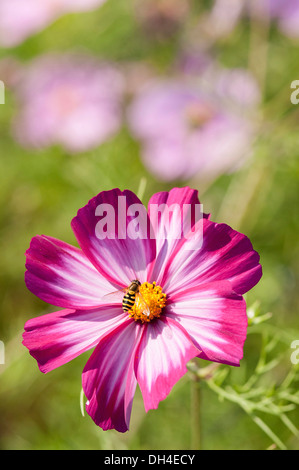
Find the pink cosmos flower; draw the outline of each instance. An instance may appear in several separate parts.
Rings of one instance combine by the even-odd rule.
[[[43,148],[55,144],[61,145],[71,152],[80,152],[94,148],[113,136],[120,129],[122,122],[122,101],[124,86],[122,74],[112,65],[99,62],[92,58],[84,56],[66,55],[59,56],[43,56],[32,63],[24,72],[15,91],[19,106],[19,111],[16,117],[13,128],[15,137],[24,147],[35,148]]]
[[[146,168],[159,179],[165,181],[172,181],[177,179],[186,180],[194,176],[206,180],[211,180],[223,173],[230,171],[248,156],[254,136],[254,127],[253,122],[244,111],[246,102],[241,103],[240,98],[248,87],[248,81],[241,79],[242,87],[230,73],[221,74],[217,81],[207,72],[204,79],[201,83],[194,74],[192,77],[181,76],[171,80],[156,80],[148,83],[134,98],[128,111],[128,123],[133,136],[141,142],[141,155]],[[236,87],[230,87],[229,93],[223,94],[223,85],[233,79]],[[233,98],[228,104],[227,98]],[[252,91],[249,96],[250,103]]]
[[[183,236],[182,228],[187,219],[184,207],[194,210],[199,204],[197,191],[185,187],[155,194],[150,199],[147,211],[135,194],[127,190],[122,192],[118,189],[100,193],[79,210],[71,225],[80,247],[76,248],[59,240],[42,235],[34,237],[27,252],[25,281],[29,290],[41,299],[63,309],[26,322],[23,342],[37,362],[41,371],[46,373],[68,362],[85,351],[95,348],[83,371],[82,382],[87,400],[86,409],[96,424],[106,430],[113,428],[121,432],[128,430],[134,393],[138,383],[141,390],[146,410],[155,409],[186,371],[186,362],[195,357],[236,366],[242,358],[247,326],[246,304],[242,296],[258,282],[262,273],[258,255],[248,238],[226,225],[212,222],[205,213],[200,217],[190,216],[190,233]],[[138,297],[130,311],[123,310],[121,301],[109,296],[112,291],[128,287],[133,280],[139,280],[142,297]],[[194,239],[188,235],[200,233],[200,245],[194,245]],[[142,214],[137,232],[136,211]],[[150,312],[143,310],[146,303]]]
[[[16,0],[0,0],[0,44],[4,47],[13,47],[23,42],[28,37],[42,30],[61,16],[67,13],[76,12],[82,12],[94,9],[102,4],[107,0]]]

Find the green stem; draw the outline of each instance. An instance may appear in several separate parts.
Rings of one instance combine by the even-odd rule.
[[[191,417],[190,415],[191,423],[191,450],[200,450],[201,446],[201,418],[200,413],[201,399],[200,380],[194,373],[191,382],[191,411],[190,409]]]
[[[259,6],[259,0],[253,0],[250,5],[251,26],[249,52],[249,68],[258,81],[262,94],[264,94],[266,84],[267,68],[268,58],[269,42],[270,20],[269,14],[264,15],[262,19],[260,17],[257,13]]]
[[[207,383],[211,389],[215,391],[218,395],[230,401],[238,404],[250,417],[256,425],[260,427],[264,432],[282,451],[287,449],[283,442],[279,438],[266,424],[264,421],[253,413],[249,403],[248,403],[238,395],[228,392],[223,389],[219,387],[210,379]],[[255,407],[260,411],[265,411],[269,412],[268,408],[264,410],[260,405]],[[276,415],[279,413],[271,413]]]
[[[252,417],[251,415],[252,420],[254,421],[256,425],[260,427],[264,432],[281,450],[287,450],[286,446],[284,444],[272,430],[267,426],[265,422],[258,417],[253,415]]]
[[[137,197],[142,201],[143,198],[145,193],[147,182],[146,178],[144,177],[142,177],[140,181],[139,186],[137,193]]]

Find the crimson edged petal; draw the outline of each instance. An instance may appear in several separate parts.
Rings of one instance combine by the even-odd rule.
[[[57,239],[43,235],[34,237],[31,242],[30,247],[26,253],[26,265],[25,282],[28,289],[34,294],[42,300],[56,306],[71,309],[88,309],[98,307],[104,303],[102,297],[115,289],[99,272],[84,254],[81,250]]]
[[[133,279],[139,279],[141,283],[146,281],[149,267],[154,261],[156,253],[155,240],[150,237],[150,222],[145,208],[135,194],[127,190],[122,192],[118,189],[102,192],[88,202],[86,206],[79,210],[77,215],[72,221],[72,228],[79,243],[84,253],[105,278],[119,286],[127,287]],[[138,229],[134,223],[137,219],[141,222]]]
[[[82,382],[84,392],[88,400],[86,404],[86,410],[96,424],[105,430],[110,429],[115,429],[120,432],[124,432],[128,431],[133,399],[137,383],[133,367],[135,354],[139,339],[142,329],[133,321],[128,319],[118,327],[103,337],[94,351],[87,363],[83,371]]]
[[[135,374],[143,396],[146,411],[157,408],[160,401],[165,399],[175,384],[187,371],[186,365],[189,360],[200,354],[200,350],[195,346],[187,332],[179,323],[168,317],[162,316],[159,321],[155,321],[145,326],[143,330],[143,335],[140,342],[136,356],[135,363]]]
[[[39,368],[42,372],[46,373],[70,361],[84,352],[96,346],[99,342],[100,338],[123,322],[126,315],[122,314],[120,307],[112,306],[105,306],[98,309],[77,311],[68,309],[47,314],[27,321],[25,325],[25,330],[23,334],[23,345],[28,348],[31,355],[37,360]]]
[[[246,311],[246,304],[242,296],[235,293],[229,281],[216,281],[187,289],[183,292],[178,293],[170,299],[165,314],[168,318],[175,319],[187,331],[195,345],[201,350],[199,357],[208,360],[238,366],[243,356],[243,348],[246,337],[248,321]]]

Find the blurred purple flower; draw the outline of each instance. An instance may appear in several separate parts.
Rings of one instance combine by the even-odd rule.
[[[298,0],[270,0],[272,7],[272,15],[277,19],[279,28],[286,36],[293,38],[299,38],[299,4]]]
[[[278,27],[282,33],[289,37],[299,38],[299,4],[298,0],[256,0],[252,4],[252,6],[247,6],[248,14],[252,14],[261,19],[269,17],[273,20],[277,22]]]
[[[256,79],[245,69],[226,69],[222,70],[215,85],[216,92],[221,97],[222,101],[226,100],[232,102],[236,103],[239,108],[247,109],[247,110],[256,108],[259,104],[261,100],[261,94]]]
[[[212,180],[224,172],[230,171],[248,155],[254,134],[254,122],[249,116],[256,106],[260,98],[258,88],[249,74],[242,70],[228,70],[216,73],[209,67],[197,77],[191,63],[191,74],[184,70],[184,76],[177,79],[151,82],[135,97],[129,110],[128,117],[129,125],[133,134],[142,143],[142,157],[146,168],[161,180],[170,181],[178,179],[185,180],[195,175],[200,179]]]
[[[244,11],[244,4],[243,0],[215,0],[214,4],[211,10],[205,14],[203,14],[200,20],[200,29],[204,30],[205,35],[211,36],[215,39],[217,39],[227,35],[233,30],[240,19]]]
[[[61,16],[67,13],[87,11],[94,9],[102,4],[107,0],[15,0],[0,0],[0,44],[4,47],[13,47],[23,42],[28,37],[42,30]]]
[[[47,56],[37,59],[24,73],[16,90],[17,97],[20,107],[13,126],[14,135],[21,145],[31,148],[41,148],[56,144],[60,145],[72,152],[79,152],[88,150],[101,144],[117,132],[122,124],[122,98],[124,90],[123,78],[119,71],[112,65],[99,63],[88,57],[64,56]]]
[[[253,0],[249,2],[245,2],[242,0],[216,0],[213,7],[209,13],[202,18],[201,25],[205,31],[216,39],[231,33],[242,16],[253,16],[261,20],[269,18],[277,22],[278,27],[282,33],[291,38],[299,38],[299,4],[298,0]]]

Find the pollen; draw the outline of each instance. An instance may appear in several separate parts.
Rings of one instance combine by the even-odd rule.
[[[130,317],[136,321],[140,321],[143,323],[149,322],[156,318],[160,317],[162,311],[166,304],[166,294],[162,292],[162,288],[156,285],[156,282],[151,283],[145,282],[139,287],[139,292],[136,296],[135,302],[132,308],[128,313]]]

